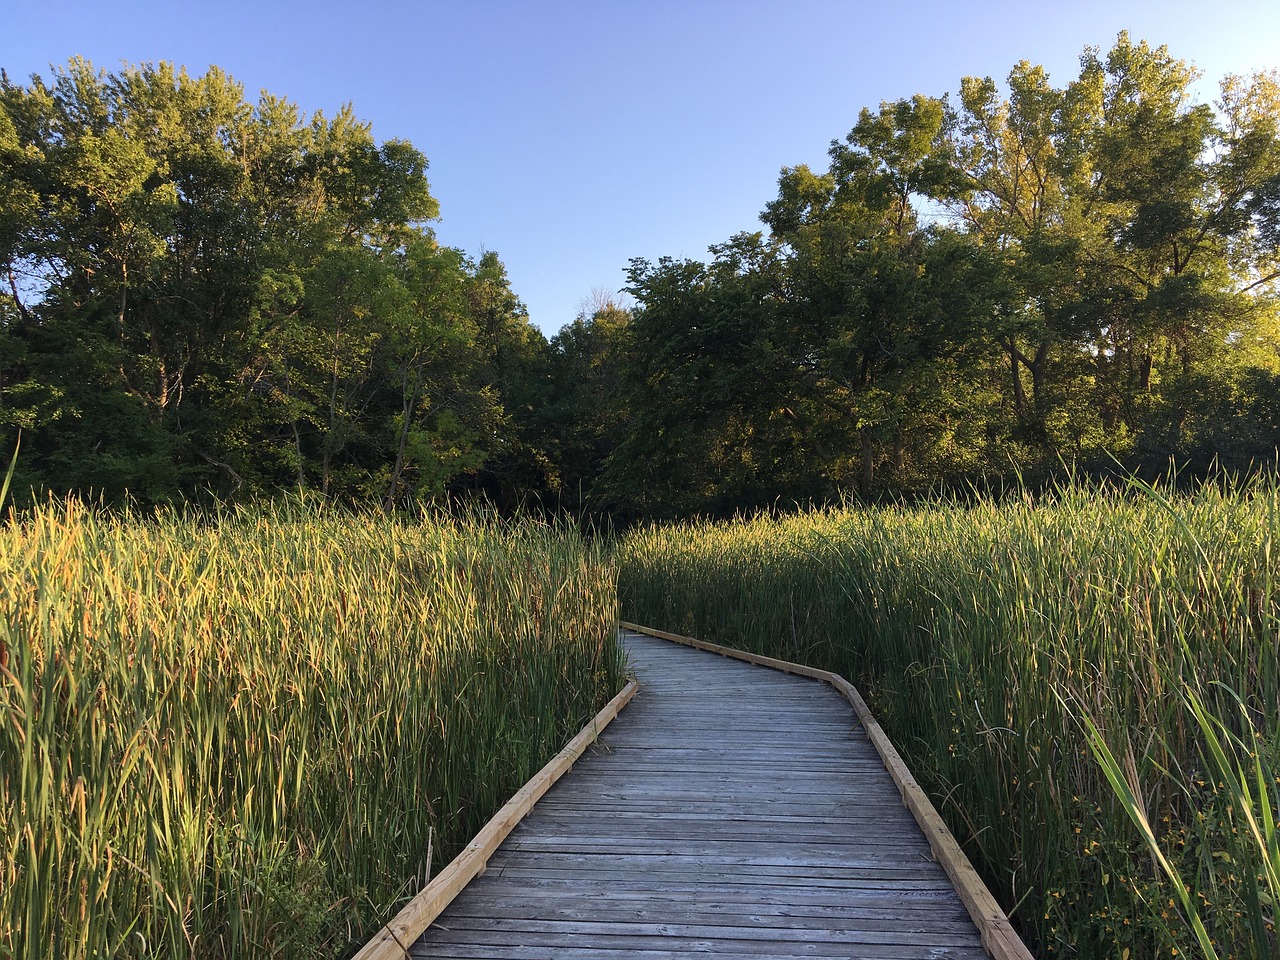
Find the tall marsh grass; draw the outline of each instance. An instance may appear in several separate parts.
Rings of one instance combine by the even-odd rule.
[[[482,519],[399,521],[296,505],[196,519],[170,514],[146,520],[104,514],[72,500],[11,517],[0,528],[0,958],[340,957],[383,921],[622,685],[611,560],[568,528]]]
[[[619,551],[619,602],[626,619],[837,670],[857,683],[1020,929],[1043,955],[1135,959],[1175,953],[1258,958],[1277,957],[1276,820],[1280,804],[1280,609],[1274,552],[1280,544],[1280,491],[1270,482],[1229,494],[1207,485],[1194,496],[1175,497],[1136,484],[1122,495],[1067,487],[1048,499],[819,511],[783,518],[641,529],[627,536]]]

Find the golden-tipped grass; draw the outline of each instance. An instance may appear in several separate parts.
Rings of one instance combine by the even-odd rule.
[[[833,669],[856,681],[1024,934],[1046,955],[1141,958],[1215,949],[1220,957],[1275,957],[1276,810],[1280,808],[1280,653],[1274,550],[1280,531],[1280,494],[1272,482],[1229,493],[1207,485],[1194,495],[1173,497],[1137,484],[1121,494],[1067,488],[1048,498],[812,512],[790,517],[640,529],[627,536],[619,551],[619,595],[624,618]],[[1135,813],[1149,826],[1154,850],[1136,826]]]
[[[612,563],[570,529],[528,521],[421,519],[416,522],[339,513],[298,505],[191,519],[172,514],[144,521],[106,514],[71,500],[12,517],[0,529],[0,958],[338,957],[382,922],[622,685]]]

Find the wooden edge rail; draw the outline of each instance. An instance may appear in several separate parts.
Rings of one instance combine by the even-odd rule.
[[[905,804],[914,816],[928,840],[935,857],[944,869],[978,929],[984,946],[993,960],[1035,960],[1014,930],[1003,910],[987,888],[925,792],[919,785],[855,687],[838,674],[792,662],[755,654],[623,621],[622,628],[789,673],[824,681],[836,688],[852,705],[865,731],[881,757]]]
[[[469,882],[483,871],[490,856],[550,787],[566,773],[635,694],[640,686],[632,679],[563,749],[522,787],[488,822],[462,852],[399,911],[396,917],[378,931],[351,960],[402,960],[409,956],[409,948]]]

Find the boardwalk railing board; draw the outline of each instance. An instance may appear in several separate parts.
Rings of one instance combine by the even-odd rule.
[[[633,680],[612,700],[546,765],[515,794],[481,830],[466,848],[359,951],[351,960],[402,960],[409,956],[409,947],[472,879],[483,871],[490,856],[548,789],[566,773],[637,692],[639,684]]]
[[[1007,917],[978,874],[926,794],[916,781],[856,688],[839,674],[792,662],[755,654],[623,621],[621,628],[781,671],[823,681],[833,686],[853,707],[869,738],[880,755],[904,802],[924,832],[935,857],[950,879],[979,932],[983,945],[994,960],[1033,960],[1032,955],[1012,927]]]

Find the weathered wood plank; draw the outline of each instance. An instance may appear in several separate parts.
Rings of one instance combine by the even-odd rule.
[[[632,634],[626,641],[642,691],[582,758],[571,775],[553,786],[500,845],[486,853],[487,868],[441,913],[412,947],[412,957],[607,960],[623,957],[657,960],[703,954],[770,960],[854,956],[874,960],[974,960],[985,955],[979,932],[890,775],[882,753],[842,691],[827,683]]]
[[[765,950],[756,945],[749,952],[731,943],[726,946],[711,942],[703,943],[692,941],[680,944],[664,939],[661,947],[633,943],[624,947],[596,946],[584,947],[559,944],[550,946],[522,944],[483,945],[443,944],[428,953],[421,952],[421,945],[415,948],[412,957],[436,960],[686,960],[695,955],[750,956],[752,960],[801,960],[827,956],[848,959],[851,955],[849,947],[831,947],[829,952],[793,943],[791,953],[777,949]],[[853,955],[862,960],[986,960],[987,956],[981,949],[863,946]]]
[[[920,908],[935,911],[964,909],[947,882],[888,888],[878,885],[833,888],[798,885],[736,884],[732,901],[714,901],[717,909],[731,905],[741,910],[767,903],[781,907],[809,904],[837,906],[853,910],[876,905],[905,910]],[[685,903],[705,902],[705,881],[700,883],[695,879],[637,879],[623,886],[606,879],[575,877],[543,877],[529,879],[518,886],[504,885],[498,890],[487,884],[472,884],[453,903],[472,896],[508,899],[559,898],[562,903],[579,904],[639,900],[650,902]]]
[[[548,865],[525,865],[485,874],[489,878],[517,879],[526,882],[536,879],[556,880],[577,879],[634,884],[640,882],[661,881],[665,883],[687,882],[699,885],[699,895],[711,902],[734,894],[742,887],[754,889],[801,887],[811,889],[863,891],[930,891],[947,895],[956,903],[954,887],[947,880],[892,878],[892,884],[886,878],[871,874],[859,879],[826,876],[822,877],[806,873],[795,876],[777,873],[768,869],[755,873],[739,870],[731,877],[707,874],[690,876],[688,871],[668,870],[569,869]],[[483,879],[476,882],[491,883],[493,879]]]
[[[859,693],[847,680],[835,674],[802,665],[755,655],[631,624],[623,624],[624,627],[739,660],[827,682],[840,692],[852,705],[869,737],[884,760],[886,768],[921,827],[979,930],[983,945],[996,960],[1032,960],[1031,954],[1013,930],[1007,918],[981,880],[927,796],[916,782],[892,743],[882,730]]]
[[[547,895],[529,896],[521,892],[514,896],[481,895],[464,891],[450,904],[450,917],[475,917],[563,919],[587,921],[722,923],[729,917],[741,917],[758,924],[766,917],[772,922],[802,924],[810,918],[875,923],[892,925],[907,917],[913,925],[949,927],[956,923],[969,923],[969,918],[961,905],[928,903],[905,904],[901,902],[865,904],[855,908],[846,903],[817,903],[810,901],[782,903],[757,897],[752,903],[731,902],[706,904],[693,899],[655,896],[651,890],[642,898],[634,897],[624,900],[605,897],[573,900],[557,897],[553,903],[546,903]]]
[[[821,845],[842,847],[889,843],[898,846],[904,842],[899,832],[882,827],[876,820],[868,818],[855,829],[846,826],[833,831],[830,824],[794,818],[790,821],[772,821],[704,819],[684,819],[640,817],[623,818],[603,813],[584,826],[577,817],[558,817],[550,815],[539,822],[554,835],[571,836],[574,843],[616,840],[642,842],[664,841],[682,843],[699,841],[816,843]],[[528,839],[523,833],[512,837],[510,842],[528,847],[537,842],[547,843],[548,834],[539,833]],[[918,849],[928,853],[927,842],[921,838]]]
[[[605,922],[598,920],[548,920],[524,918],[466,917],[450,913],[447,932],[442,932],[439,942],[521,942],[521,934],[532,934],[544,942],[572,943],[576,939],[602,937],[624,937],[630,940],[646,938],[703,939],[739,942],[765,942],[771,944],[800,943],[810,946],[821,944],[935,945],[941,937],[964,935],[957,924],[947,924],[934,931],[914,919],[873,929],[869,924],[860,924],[853,930],[840,918],[798,926],[783,926],[770,923],[698,924],[675,922]]]
[[[406,955],[407,948],[468,882],[484,869],[488,857],[542,796],[566,773],[637,692],[638,686],[633,680],[509,801],[499,811],[460,855],[416,896],[355,955],[351,960],[396,960]]]
[[[896,942],[867,942],[856,940],[839,942],[724,939],[708,937],[681,937],[660,933],[648,936],[568,933],[535,935],[529,931],[492,932],[471,930],[454,932],[442,930],[439,937],[439,950],[432,950],[424,941],[415,946],[412,956],[427,958],[452,957],[483,957],[504,958],[577,956],[582,957],[657,956],[687,958],[695,953],[739,957],[824,957],[867,960],[976,960],[985,956],[980,947],[958,947]]]

